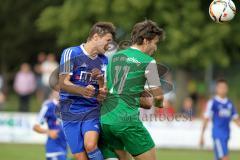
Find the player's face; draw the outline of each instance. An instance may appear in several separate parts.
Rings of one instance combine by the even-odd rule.
[[[225,97],[226,96],[228,91],[228,87],[226,83],[218,83],[216,86],[216,94],[220,96],[221,97]]]
[[[145,46],[145,52],[149,54],[150,55],[152,55],[157,49],[157,43],[159,42],[159,38],[157,35],[155,38],[150,41],[146,41],[145,44],[146,48]]]
[[[105,34],[106,35],[100,37],[100,35],[98,38],[96,43],[96,47],[99,54],[103,54],[108,50],[109,46],[109,45],[112,41],[112,34],[109,33]]]

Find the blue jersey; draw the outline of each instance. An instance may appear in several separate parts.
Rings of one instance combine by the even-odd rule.
[[[48,137],[45,147],[46,147],[46,153],[47,157],[50,153],[50,155],[54,153],[57,154],[62,155],[67,153],[67,146],[66,141],[61,124],[60,119],[57,118],[55,114],[55,110],[58,104],[56,100],[56,102],[53,100],[48,100],[43,103],[43,104],[40,112],[38,116],[38,123],[40,124],[44,124],[42,123],[46,122],[49,129],[59,130],[58,134],[58,138],[54,139]]]
[[[91,73],[93,69],[98,69],[104,74],[106,67],[108,60],[107,62],[107,57],[103,55],[98,55],[95,57],[91,57],[86,51],[83,46],[85,44],[81,44],[83,45],[68,48],[64,50],[61,57],[60,66],[60,74],[68,74],[72,75],[70,81],[75,85],[84,87],[88,85],[93,85],[97,90],[99,87],[97,81],[97,79],[92,77],[92,73]],[[99,106],[99,102],[97,101],[96,97],[90,98],[86,98],[80,95],[77,95],[71,94],[62,90],[60,92],[60,101],[69,100],[71,101],[70,112],[76,113],[80,113],[89,110],[89,108],[97,107]]]
[[[228,139],[230,135],[230,123],[233,118],[237,118],[238,116],[236,109],[232,102],[228,99],[227,98],[223,99],[219,97],[216,96],[208,102],[207,109],[204,116],[207,118],[211,118],[212,120],[213,127],[212,130],[212,136],[215,140],[217,138]]]

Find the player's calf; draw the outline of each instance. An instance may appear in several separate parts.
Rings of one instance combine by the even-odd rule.
[[[82,153],[77,153],[73,155],[76,160],[88,160],[87,156],[85,152],[80,152]]]
[[[115,154],[116,152],[119,158],[119,160],[130,160],[131,158],[132,157],[128,154],[129,153],[123,150],[115,150]]]
[[[97,145],[99,135],[98,132],[94,131],[89,131],[85,133],[84,138],[84,144],[85,150],[87,153],[89,160],[104,160],[103,156]]]
[[[134,157],[135,160],[156,160],[156,150],[157,149],[153,148],[148,151],[144,153]]]

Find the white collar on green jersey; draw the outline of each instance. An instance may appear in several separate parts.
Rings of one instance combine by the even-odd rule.
[[[141,51],[142,52],[140,49],[132,46],[130,48]]]

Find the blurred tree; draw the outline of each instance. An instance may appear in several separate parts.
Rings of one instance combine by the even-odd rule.
[[[42,33],[38,31],[36,27],[35,22],[42,10],[46,7],[50,5],[58,5],[62,3],[62,0],[43,0],[39,1],[25,0],[18,1],[14,0],[2,0],[0,7],[0,38],[1,36],[0,43],[0,71],[4,72],[16,70],[20,63],[28,61],[26,62],[35,63],[34,59],[40,51],[55,51],[56,49],[55,39],[55,35],[47,33]]]
[[[213,64],[217,64],[224,67],[229,66],[232,61],[240,60],[239,48],[240,44],[240,30],[238,29],[240,21],[238,14],[231,23],[221,24],[215,24],[210,18],[208,12],[209,1],[189,0],[176,0],[170,4],[168,0],[130,0],[104,0],[100,1],[96,0],[65,0],[62,6],[52,6],[45,8],[37,22],[39,29],[43,31],[52,31],[57,33],[57,42],[59,46],[72,45],[78,44],[85,39],[92,24],[100,20],[111,21],[117,26],[120,40],[122,39],[129,38],[131,27],[137,22],[145,19],[146,18],[156,21],[166,30],[166,41],[161,44],[160,49],[161,54],[155,55],[157,59],[169,64],[172,66],[187,69],[206,69]]]
[[[210,1],[206,0],[175,0],[171,2],[168,0],[43,0],[39,1],[25,0],[18,1],[14,0],[2,0],[0,7],[0,72],[8,73],[16,70],[20,63],[26,61],[32,63],[36,62],[34,59],[39,51],[51,51],[60,53],[60,48],[72,45],[76,45],[85,41],[92,24],[98,21],[112,21],[118,28],[118,41],[130,39],[130,32],[134,24],[145,19],[151,19],[155,21],[166,30],[166,40],[159,45],[159,51],[155,54],[155,58],[160,62],[167,64],[173,68],[176,68],[176,80],[183,84],[190,75],[184,71],[193,71],[205,76],[205,81],[210,82],[213,76],[212,71],[224,67],[229,71],[229,67],[234,63],[239,63],[240,59],[240,16],[239,12],[231,22],[223,24],[216,24],[210,18],[208,12]],[[182,88],[178,89],[177,96],[184,96],[186,86],[180,85]],[[236,7],[240,10],[238,1],[234,0]],[[238,82],[236,77],[236,83]]]
[[[130,32],[134,24],[147,18],[155,21],[166,30],[166,40],[160,44],[159,49],[155,56],[158,62],[162,62],[169,65],[176,70],[176,78],[177,84],[176,93],[179,99],[183,99],[189,93],[186,89],[188,80],[191,76],[186,71],[196,72],[202,75],[202,80],[205,80],[207,86],[209,86],[213,76],[214,66],[223,67],[231,67],[231,63],[238,63],[240,59],[240,15],[238,14],[231,22],[223,24],[216,24],[210,19],[208,11],[210,1],[202,0],[175,0],[171,2],[168,0],[84,0],[65,0],[62,6],[55,6],[47,7],[41,14],[37,22],[39,29],[43,31],[55,32],[57,36],[57,43],[59,46],[74,45],[84,42],[87,36],[90,26],[97,21],[112,21],[118,28],[118,37],[119,41],[123,40],[130,39]]]

